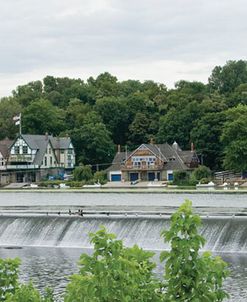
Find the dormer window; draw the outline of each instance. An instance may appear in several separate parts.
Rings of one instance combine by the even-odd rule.
[[[175,161],[176,159],[174,156],[172,157],[171,158],[170,156],[169,161]]]

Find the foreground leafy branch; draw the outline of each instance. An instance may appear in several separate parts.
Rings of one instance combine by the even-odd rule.
[[[199,252],[205,243],[205,239],[198,233],[198,229],[201,225],[201,221],[200,217],[192,212],[192,203],[188,199],[172,216],[170,229],[162,232],[165,241],[171,243],[171,250],[162,252],[160,256],[161,261],[166,260],[164,277],[165,281],[165,301],[191,301],[196,302],[217,301],[221,301],[229,295],[222,289],[223,281],[228,274],[227,265],[220,257],[212,257],[211,252],[204,252],[201,256]]]

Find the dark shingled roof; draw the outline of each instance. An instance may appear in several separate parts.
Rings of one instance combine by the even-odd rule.
[[[37,150],[37,151],[33,164],[40,165],[42,164],[42,161],[47,148],[49,141],[54,149],[68,149],[70,144],[71,144],[71,139],[68,137],[62,137],[60,138],[54,137],[50,135],[35,135],[23,134],[22,137],[31,149],[33,149]],[[13,140],[12,143],[10,146],[13,144]]]
[[[172,146],[167,143],[162,144],[144,144],[140,145],[143,146],[150,150],[153,154],[160,158],[164,161],[164,170],[188,170],[190,162],[191,162],[193,157],[197,157],[195,152],[187,151],[182,151],[178,144],[174,143]],[[106,170],[108,171],[121,170],[121,163],[125,162],[126,156],[125,152],[121,152],[116,154],[111,166]],[[131,156],[138,148],[132,152],[128,152],[127,158]]]
[[[121,165],[126,159],[126,152],[117,152],[115,156],[110,167],[105,170],[108,171],[117,171],[121,170]],[[127,152],[127,158],[131,153],[132,152]]]
[[[32,149],[36,149],[37,151],[33,164],[40,165],[42,164],[42,161],[48,145],[50,138],[50,136],[42,135],[22,135],[22,136],[25,141],[29,146]]]
[[[71,141],[70,137],[50,137],[50,140],[52,145],[54,149],[69,149],[70,143],[71,145]]]
[[[8,140],[10,139],[6,138],[5,139],[0,141],[0,152],[4,158],[8,158],[9,152],[9,147],[13,144],[13,140]]]

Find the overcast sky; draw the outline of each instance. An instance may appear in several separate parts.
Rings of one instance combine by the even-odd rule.
[[[9,95],[16,86],[30,81],[42,79],[47,75],[72,77],[86,79],[90,76],[96,76],[101,73],[107,71],[117,76],[119,80],[136,79],[141,81],[151,79],[165,84],[172,88],[175,82],[182,79],[189,80],[196,80],[206,82],[214,66],[224,64],[228,60],[246,59],[247,47],[247,4],[245,0],[127,0],[10,0],[0,0],[0,96]]]

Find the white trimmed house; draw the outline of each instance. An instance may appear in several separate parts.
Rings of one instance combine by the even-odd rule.
[[[55,175],[63,171],[68,171],[73,169],[75,164],[75,155],[73,146],[70,137],[64,137],[61,138],[48,135],[28,135],[20,134],[16,139],[9,144],[7,150],[9,151],[5,155],[5,169],[9,174],[9,178],[8,182],[32,182],[39,181],[42,177],[46,177],[48,175]]]

